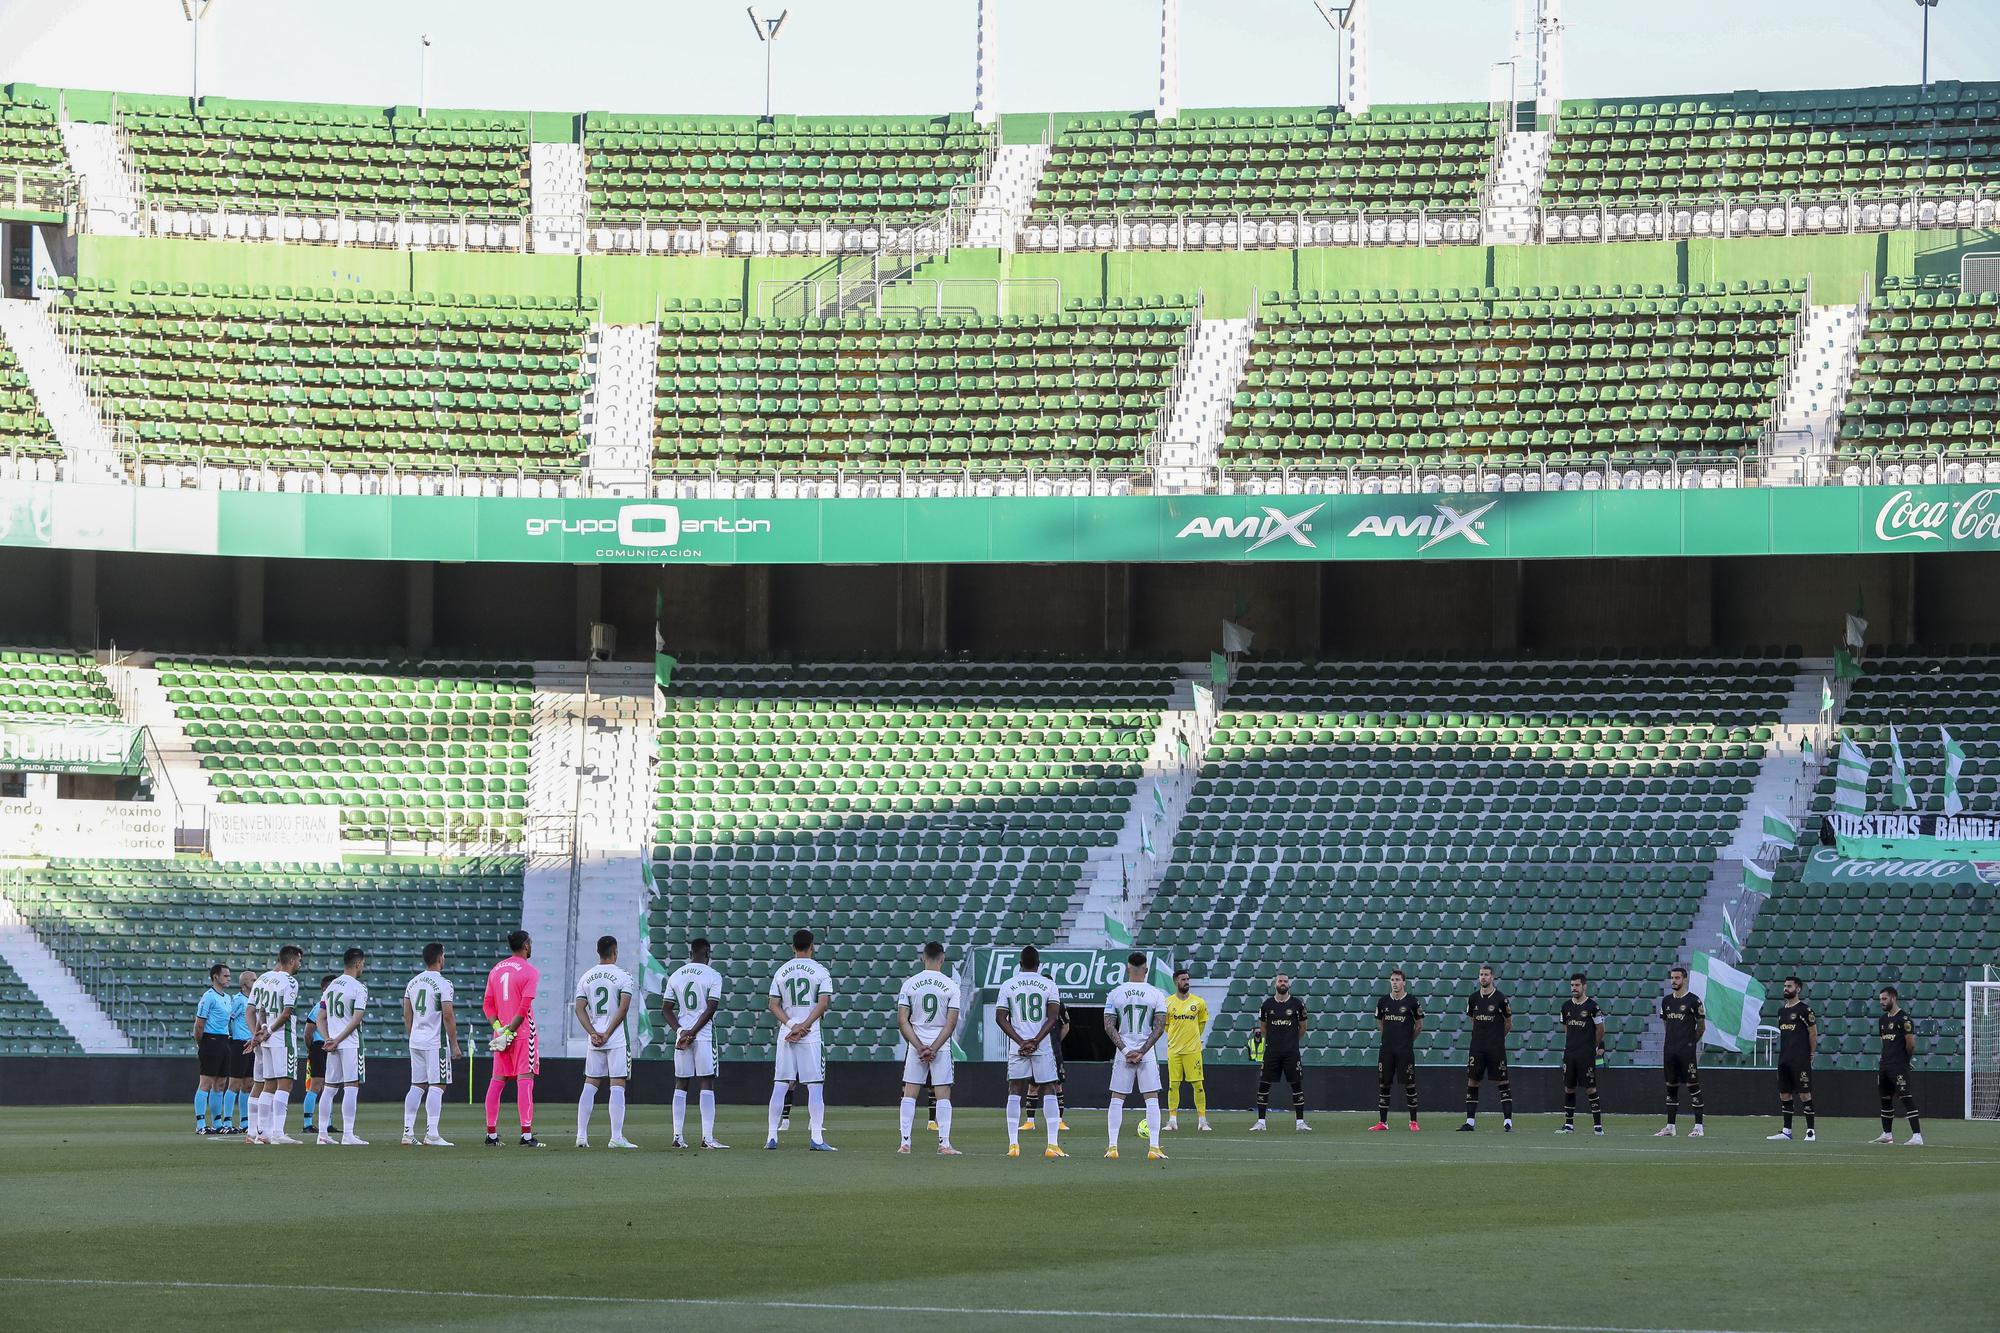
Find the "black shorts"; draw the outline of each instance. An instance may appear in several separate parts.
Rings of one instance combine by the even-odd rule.
[[[1274,1083],[1280,1080],[1295,1083],[1302,1082],[1302,1069],[1299,1052],[1294,1050],[1280,1053],[1267,1052],[1261,1068],[1261,1080],[1266,1083]]]
[[[325,1075],[328,1051],[317,1040],[310,1045],[307,1055],[308,1076],[314,1079],[323,1080]]]
[[[208,1033],[201,1036],[198,1042],[198,1067],[201,1076],[211,1078],[227,1078],[230,1065],[231,1039],[225,1034]]]
[[[1812,1069],[1810,1063],[1781,1063],[1777,1066],[1778,1084],[1781,1093],[1794,1093],[1810,1095],[1811,1087]]]
[[[1896,1072],[1886,1071],[1878,1071],[1878,1095],[1885,1098],[1905,1096],[1911,1095],[1908,1084],[1909,1076],[1907,1071]]]
[[[1698,1081],[1699,1071],[1697,1053],[1667,1053],[1663,1062],[1665,1081],[1670,1084],[1692,1083]]]
[[[1383,1087],[1389,1086],[1399,1075],[1414,1079],[1415,1071],[1414,1053],[1385,1049],[1378,1050],[1378,1079]]]
[[[1467,1074],[1470,1081],[1479,1082],[1490,1076],[1498,1081],[1507,1081],[1509,1077],[1507,1061],[1504,1051],[1475,1050],[1468,1055]]]
[[[1594,1057],[1570,1057],[1566,1056],[1562,1064],[1563,1087],[1567,1090],[1580,1087],[1595,1088],[1597,1081],[1597,1071]]]
[[[228,1038],[229,1048],[228,1076],[231,1080],[252,1081],[254,1073],[254,1053],[245,1049],[248,1038],[237,1038],[233,1036]]]

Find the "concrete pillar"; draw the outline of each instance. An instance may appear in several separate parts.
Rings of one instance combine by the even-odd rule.
[[[68,643],[77,647],[96,645],[98,640],[99,614],[97,587],[97,561],[95,551],[78,550],[68,552],[65,558],[65,574],[66,578],[65,621]]]
[[[240,651],[255,651],[264,647],[265,639],[266,569],[262,558],[244,558],[232,561],[233,591],[232,641]]]
[[[767,566],[752,566],[745,569],[744,625],[744,654],[751,659],[767,658],[771,651],[771,568]]]
[[[1896,645],[1910,645],[1916,643],[1919,630],[1917,608],[1917,561],[1915,555],[1899,553],[1889,556],[1890,611],[1887,642]]]
[[[1369,34],[1369,0],[1351,0],[1339,39],[1339,104],[1348,115],[1364,115],[1371,109],[1369,70],[1370,45]]]
[[[590,654],[590,637],[592,625],[602,619],[603,595],[602,567],[594,565],[579,565],[574,567],[575,582],[574,591],[573,654],[577,660],[587,659]]]
[[[404,644],[413,655],[428,654],[435,645],[435,565],[427,562],[413,562],[405,566],[406,595]]]
[[[1497,653],[1518,652],[1522,647],[1522,616],[1524,563],[1520,561],[1496,561],[1491,563],[1490,629],[1492,650]]]
[[[1180,109],[1179,50],[1179,0],[1161,0],[1161,18],[1159,52],[1159,73],[1155,112],[1156,120],[1165,121],[1176,118]]]
[[[1685,646],[1693,650],[1705,650],[1714,647],[1714,561],[1709,558],[1689,558],[1678,562],[1685,574],[1682,601],[1686,611]]]
[[[1132,567],[1128,564],[1108,564],[1103,566],[1104,588],[1104,651],[1111,656],[1120,656],[1130,651],[1132,639]]]
[[[1322,629],[1325,565],[1317,560],[1292,564],[1294,587],[1295,654],[1301,658],[1314,659],[1324,656]]]
[[[977,0],[977,21],[975,56],[975,82],[973,106],[973,118],[976,123],[984,125],[997,123],[999,114],[997,104],[997,14],[998,0]]]
[[[946,567],[939,565],[905,565],[898,568],[897,646],[900,651],[943,652],[947,646],[948,581]]]

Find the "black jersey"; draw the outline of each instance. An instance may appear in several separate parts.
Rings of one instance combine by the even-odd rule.
[[[1423,1015],[1420,1002],[1412,995],[1406,995],[1400,999],[1385,995],[1379,998],[1376,1007],[1376,1019],[1381,1023],[1380,1044],[1382,1050],[1408,1055],[1413,1053],[1416,1025]]]
[[[1904,1038],[1914,1034],[1914,1023],[1908,1012],[1899,1010],[1895,1015],[1883,1014],[1878,1021],[1878,1033],[1881,1039],[1880,1071],[1884,1073],[1895,1074],[1909,1073],[1911,1069],[1911,1058]]]
[[[1777,1025],[1780,1035],[1779,1063],[1796,1068],[1810,1067],[1813,1058],[1811,1030],[1817,1026],[1817,1016],[1805,1001],[1782,1004],[1777,1013]]]
[[[1691,991],[1679,997],[1669,993],[1661,1001],[1660,1010],[1665,1029],[1664,1054],[1686,1058],[1697,1053],[1705,1026],[1705,1012],[1701,999]]]
[[[1565,1032],[1565,1058],[1571,1060],[1594,1061],[1597,1046],[1595,1025],[1602,1020],[1602,1012],[1594,999],[1587,997],[1581,1001],[1565,1000],[1561,1008],[1561,1017]]]
[[[1266,998],[1260,1007],[1259,1018],[1264,1025],[1267,1039],[1266,1059],[1298,1053],[1301,1033],[1306,1017],[1306,1009],[1296,995],[1280,1000],[1274,996]]]
[[[1496,989],[1489,997],[1475,990],[1467,1002],[1466,1012],[1471,1022],[1470,1049],[1475,1051],[1504,1052],[1506,1043],[1507,1023],[1512,1014],[1508,998]]]

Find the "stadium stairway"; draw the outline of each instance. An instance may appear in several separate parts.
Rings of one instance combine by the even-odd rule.
[[[141,655],[125,657],[118,669],[126,685],[123,695],[127,723],[147,729],[161,769],[155,776],[166,790],[162,793],[182,808],[197,807],[205,809],[216,802],[215,790],[150,657]]]
[[[1013,250],[1021,228],[1025,223],[1049,159],[1050,146],[1044,143],[1000,145],[976,202],[967,241],[969,247]]]
[[[530,171],[533,246],[536,253],[581,254],[584,247],[588,200],[584,149],[577,143],[538,143],[531,144]]]
[[[139,236],[144,196],[129,147],[117,125],[65,120],[59,128],[72,171],[82,180],[90,230],[98,235]]]
[[[1175,389],[1158,461],[1158,489],[1165,492],[1205,490],[1209,485],[1230,420],[1255,333],[1254,319],[1202,319],[1197,322],[1185,367]]]
[[[44,945],[24,916],[4,893],[0,893],[0,957],[86,1054],[136,1054],[135,1045],[95,1001],[65,965]]]
[[[0,337],[11,347],[63,450],[69,481],[124,482],[127,468],[116,442],[48,318],[48,310],[38,301],[0,299]]]
[[[585,339],[584,368],[590,382],[584,398],[582,422],[589,446],[587,465],[597,495],[642,496],[648,494],[652,472],[654,414],[658,364],[659,325],[650,323],[641,325],[595,325]]]
[[[1788,366],[1777,413],[1771,477],[1776,481],[1797,484],[1822,484],[1829,469],[1849,386],[1857,366],[1861,336],[1868,322],[1864,308],[1854,304],[1816,305],[1809,303]]]
[[[1528,244],[1534,240],[1534,222],[1555,138],[1554,131],[1511,131],[1504,134],[1487,187],[1484,226],[1489,243]]]

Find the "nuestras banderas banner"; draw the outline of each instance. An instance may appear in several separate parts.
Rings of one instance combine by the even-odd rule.
[[[0,772],[24,772],[132,776],[144,771],[141,728],[116,723],[72,721],[40,721],[0,718]]]
[[[1832,844],[1842,856],[1863,860],[2000,861],[2000,818],[1965,815],[1875,813],[1859,815],[1837,813],[1826,815],[1820,842]]]

